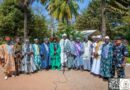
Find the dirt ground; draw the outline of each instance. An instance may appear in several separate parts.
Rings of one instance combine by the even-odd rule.
[[[50,70],[48,71],[40,71],[36,73],[29,75],[27,75],[23,74],[19,76],[12,78],[14,77],[7,79],[9,80],[4,80],[4,76],[2,72],[0,72],[0,90],[108,90],[108,82],[103,80],[103,79],[92,75],[92,74],[86,71],[76,71],[72,70],[70,71],[66,71],[64,75],[62,75],[64,74],[60,71],[55,70],[55,71]],[[126,75],[129,79],[130,77],[130,66],[127,66],[126,69]]]

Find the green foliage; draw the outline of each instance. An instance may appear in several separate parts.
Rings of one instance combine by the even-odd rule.
[[[130,63],[130,58],[128,58],[127,61],[127,63]]]
[[[109,1],[105,3],[107,3],[105,14],[106,18],[105,22],[106,20],[107,35],[108,35],[112,38],[113,38],[117,35],[121,35],[122,36],[128,40],[130,40],[130,26],[129,22],[130,24],[129,16],[130,18],[129,14],[130,15],[128,11],[128,4],[125,4],[125,5],[120,2],[120,0],[119,1],[115,0],[106,0]],[[102,0],[93,0],[89,5],[76,20],[76,28],[80,30],[84,30],[89,29],[87,30],[94,29],[99,30],[100,32],[101,28],[101,19],[100,2]],[[113,11],[112,8],[109,8],[110,6],[116,9],[118,9],[122,10],[122,13],[121,13],[117,10],[118,11]],[[114,4],[116,4],[119,3],[122,5],[122,8],[120,5],[120,7],[118,6],[119,4],[117,6]],[[124,6],[124,10],[123,8],[123,4]],[[126,13],[128,14],[125,14]]]
[[[41,3],[42,1],[44,5],[46,2],[47,6],[47,9],[50,15],[59,21],[65,22],[64,21],[68,22],[70,20],[74,17],[78,15],[78,9],[79,7],[77,2],[81,0],[41,0]]]
[[[82,37],[82,34],[79,32],[75,30],[75,26],[73,25],[68,25],[65,23],[60,22],[58,26],[58,32],[56,32],[56,35],[59,35],[57,36],[61,38],[62,36],[62,34],[66,33],[68,37],[72,37],[74,39],[77,37]]]
[[[94,29],[100,30],[101,19],[100,6],[100,1],[98,0],[94,0],[89,4],[88,8],[87,8],[83,11],[81,15],[79,15],[76,21],[76,28],[79,30]]]
[[[115,12],[118,13],[125,15],[129,14],[128,13],[127,10],[128,12],[128,7],[130,3],[130,1],[128,0],[107,0],[108,5],[107,6],[107,10],[111,12]]]
[[[24,15],[22,14],[24,14],[23,10],[24,12],[23,8],[22,8],[15,2],[11,0],[4,0],[2,4],[1,2],[0,9],[0,13],[1,11],[0,18],[0,36],[9,36],[13,37],[18,36],[23,37],[24,31]],[[50,34],[48,33],[46,21],[44,16],[41,16],[35,15],[32,11],[30,7],[28,10],[28,23],[27,23],[28,25],[27,30],[28,28],[28,32],[27,32],[30,38],[34,38],[39,37],[41,38],[49,36]]]
[[[130,59],[130,45],[128,45],[128,47],[129,57]]]
[[[29,35],[32,39],[35,38],[41,38],[43,40],[44,37],[49,37],[50,35],[48,28],[47,30],[47,26],[46,22],[45,17],[36,15],[33,15],[32,20],[32,21],[29,25]]]
[[[9,0],[4,0],[4,1],[0,6],[0,13],[1,11],[0,18],[0,32],[1,36],[5,35],[14,36],[18,35],[18,32],[22,32],[20,31],[22,28],[21,24],[23,23],[23,14],[21,10],[19,9],[15,3],[16,2],[10,1],[9,3]]]

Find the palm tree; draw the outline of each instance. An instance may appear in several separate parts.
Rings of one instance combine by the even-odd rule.
[[[106,9],[111,12],[116,12],[124,15],[128,15],[128,11],[127,13],[128,9],[128,7],[130,3],[130,1],[128,0],[101,0],[101,26],[102,36],[104,37],[106,34],[106,23],[105,19],[106,21],[105,16]]]
[[[107,4],[106,10],[109,12],[114,13],[120,16],[117,16],[123,18],[121,20],[126,24],[126,19],[128,22],[128,18],[130,14],[129,11],[130,0],[106,0]],[[121,24],[123,25],[117,26],[113,29],[116,30],[118,29],[119,32],[120,28],[121,30],[123,26],[124,27],[126,28],[127,27],[125,24],[125,27],[124,24]],[[128,23],[127,22],[127,24],[128,24]]]
[[[48,10],[50,15],[59,21],[63,21],[62,22],[66,21],[67,23],[68,25],[69,23],[69,21],[73,19],[72,18],[77,16],[78,15],[78,11],[77,11],[79,7],[77,2],[82,0],[41,0],[42,2],[47,4],[47,10]]]
[[[119,13],[123,15],[127,15],[128,13],[128,9],[130,4],[130,0],[108,0],[107,3],[108,3],[107,10],[111,12],[115,12]]]

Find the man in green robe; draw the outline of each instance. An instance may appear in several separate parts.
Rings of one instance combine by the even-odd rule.
[[[53,38],[52,42],[50,44],[50,54],[51,62],[51,66],[52,70],[58,69],[59,71],[61,69],[61,65],[60,54],[61,51],[59,43],[58,43],[56,38]]]
[[[34,62],[38,70],[42,69],[41,68],[41,62],[40,49],[39,40],[37,38],[35,39],[34,40],[35,43],[32,45],[33,49],[34,58]]]

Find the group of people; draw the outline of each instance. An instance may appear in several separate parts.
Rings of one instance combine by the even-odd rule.
[[[60,70],[66,69],[70,70],[72,69],[76,70],[89,71],[93,74],[104,78],[111,78],[115,76],[115,72],[117,72],[117,76],[120,78],[124,78],[125,76],[125,66],[128,54],[128,51],[126,46],[123,42],[122,44],[122,39],[119,37],[115,39],[115,40],[111,42],[109,36],[106,36],[103,40],[101,35],[93,36],[92,37],[92,41],[88,40],[88,37],[85,37],[83,41],[78,36],[75,40],[71,37],[68,39],[66,34],[63,34],[61,40],[59,41],[57,37],[53,37],[50,41],[48,38],[45,38],[43,43],[40,44],[38,38],[34,39],[34,44],[30,43],[29,39],[26,39],[22,45],[20,41],[20,38],[16,38],[14,43],[12,43],[12,41],[10,37],[5,37],[6,43],[1,45],[0,46],[0,63],[5,74],[5,79],[8,79],[9,76],[15,77],[15,76],[20,74],[23,73],[29,74],[40,70],[50,70],[48,69],[57,70],[55,69]]]

